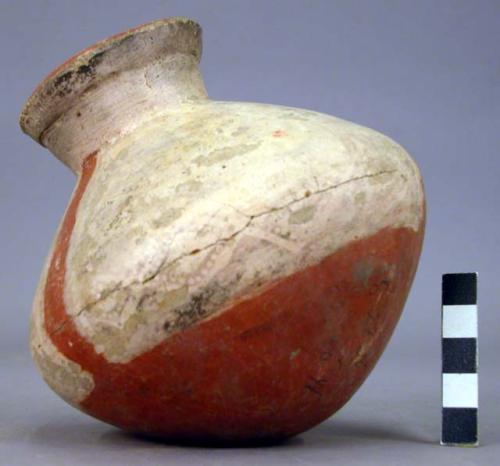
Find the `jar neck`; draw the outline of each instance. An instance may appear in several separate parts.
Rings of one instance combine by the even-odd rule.
[[[206,99],[207,96],[196,58],[185,54],[175,54],[167,57],[163,60],[139,69],[130,70],[110,77],[85,93],[63,114],[50,126],[41,133],[40,142],[58,158],[75,172],[79,172],[85,157],[89,154],[98,151],[104,146],[112,143],[154,116],[187,101]]]
[[[184,102],[208,98],[199,69],[201,50],[201,29],[197,23],[185,18],[169,18],[149,23],[101,41],[76,55],[55,70],[40,84],[26,103],[20,117],[21,128],[38,142],[46,147],[75,172],[79,172],[86,156],[113,142],[155,115]]]

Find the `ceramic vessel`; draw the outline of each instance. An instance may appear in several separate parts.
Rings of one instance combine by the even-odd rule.
[[[198,67],[201,51],[201,27],[186,18],[171,18],[144,25],[103,41],[72,57],[44,80],[28,100],[21,115],[21,128],[74,171],[79,180],[50,251],[34,302],[31,343],[34,359],[48,385],[70,404],[99,419],[128,430],[177,439],[214,439],[237,440],[285,437],[300,433],[327,418],[348,400],[370,372],[393,332],[411,285],[421,249],[424,226],[424,194],[418,169],[407,153],[390,139],[372,130],[313,111],[251,103],[216,102],[208,99]]]

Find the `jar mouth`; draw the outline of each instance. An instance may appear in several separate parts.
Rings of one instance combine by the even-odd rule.
[[[101,81],[128,70],[140,68],[174,53],[182,53],[191,55],[199,62],[202,50],[201,33],[201,26],[191,19],[180,17],[171,17],[150,22],[106,38],[75,54],[55,69],[39,84],[25,103],[20,116],[20,125],[23,131],[42,144],[43,132],[71,107],[78,98],[90,88],[94,87]]]

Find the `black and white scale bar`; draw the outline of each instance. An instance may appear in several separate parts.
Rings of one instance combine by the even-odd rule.
[[[478,445],[478,352],[477,340],[478,334],[477,311],[477,273],[472,273],[443,274],[442,291],[442,426],[441,445],[474,446]]]

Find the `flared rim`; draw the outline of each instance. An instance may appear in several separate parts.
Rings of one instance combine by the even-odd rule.
[[[155,60],[166,54],[175,52],[191,54],[200,61],[202,48],[200,24],[190,19],[182,17],[170,17],[146,23],[99,41],[72,56],[47,75],[35,89],[24,105],[20,117],[20,125],[22,130],[38,142],[42,143],[43,132],[66,111],[79,96],[96,83],[112,74],[120,73],[125,70],[142,66],[148,61]]]

